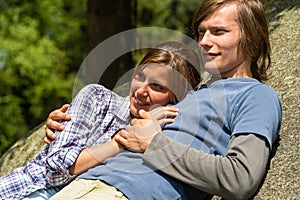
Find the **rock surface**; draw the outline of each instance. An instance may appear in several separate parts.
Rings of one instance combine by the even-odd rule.
[[[14,169],[20,166],[23,166],[27,161],[32,159],[37,153],[39,151],[45,146],[43,139],[45,135],[45,124],[43,123],[31,131],[21,139],[18,141],[7,151],[3,155],[0,160],[0,176],[1,176],[8,173]]]

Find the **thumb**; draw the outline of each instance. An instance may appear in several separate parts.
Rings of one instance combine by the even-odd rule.
[[[140,111],[139,109],[139,114],[142,119],[151,119],[151,117],[150,113],[142,109]]]

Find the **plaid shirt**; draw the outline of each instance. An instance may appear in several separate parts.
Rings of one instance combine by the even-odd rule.
[[[68,169],[74,162],[80,153],[84,148],[96,145],[108,141],[113,134],[120,128],[124,127],[130,119],[129,106],[129,97],[125,98],[121,97],[100,85],[92,84],[83,88],[78,94],[72,102],[67,112],[72,115],[72,121],[63,122],[66,127],[64,131],[57,131],[57,137],[51,144],[38,153],[34,159],[30,161],[23,167],[15,169],[14,171],[0,178],[0,199],[21,199],[38,190],[53,187],[61,187],[75,178],[69,173]]]

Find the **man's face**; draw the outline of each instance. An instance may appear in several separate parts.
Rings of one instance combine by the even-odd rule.
[[[204,62],[204,66],[207,71],[214,75],[221,75],[221,77],[251,77],[250,65],[250,61],[245,59],[243,55],[240,53],[238,51],[239,42],[241,37],[241,30],[238,22],[238,18],[236,4],[230,3],[231,4],[226,4],[219,8],[211,15],[206,18],[200,23],[198,28],[199,38],[199,44],[201,48],[202,56]]]

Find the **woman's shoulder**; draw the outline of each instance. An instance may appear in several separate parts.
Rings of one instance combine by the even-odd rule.
[[[83,92],[88,92],[97,91],[101,91],[109,93],[112,93],[112,91],[108,89],[104,86],[99,84],[87,84],[89,85],[85,85],[81,90]]]
[[[87,84],[89,85],[85,85],[80,91],[79,94],[89,96],[99,96],[104,97],[102,96],[111,97],[119,98],[120,96],[111,90],[102,85],[98,84]]]
[[[104,86],[99,84],[88,84],[81,88],[78,93],[74,99],[77,99],[93,101],[99,101],[103,103],[108,103],[112,100],[110,99],[116,99],[123,98],[118,95]]]

